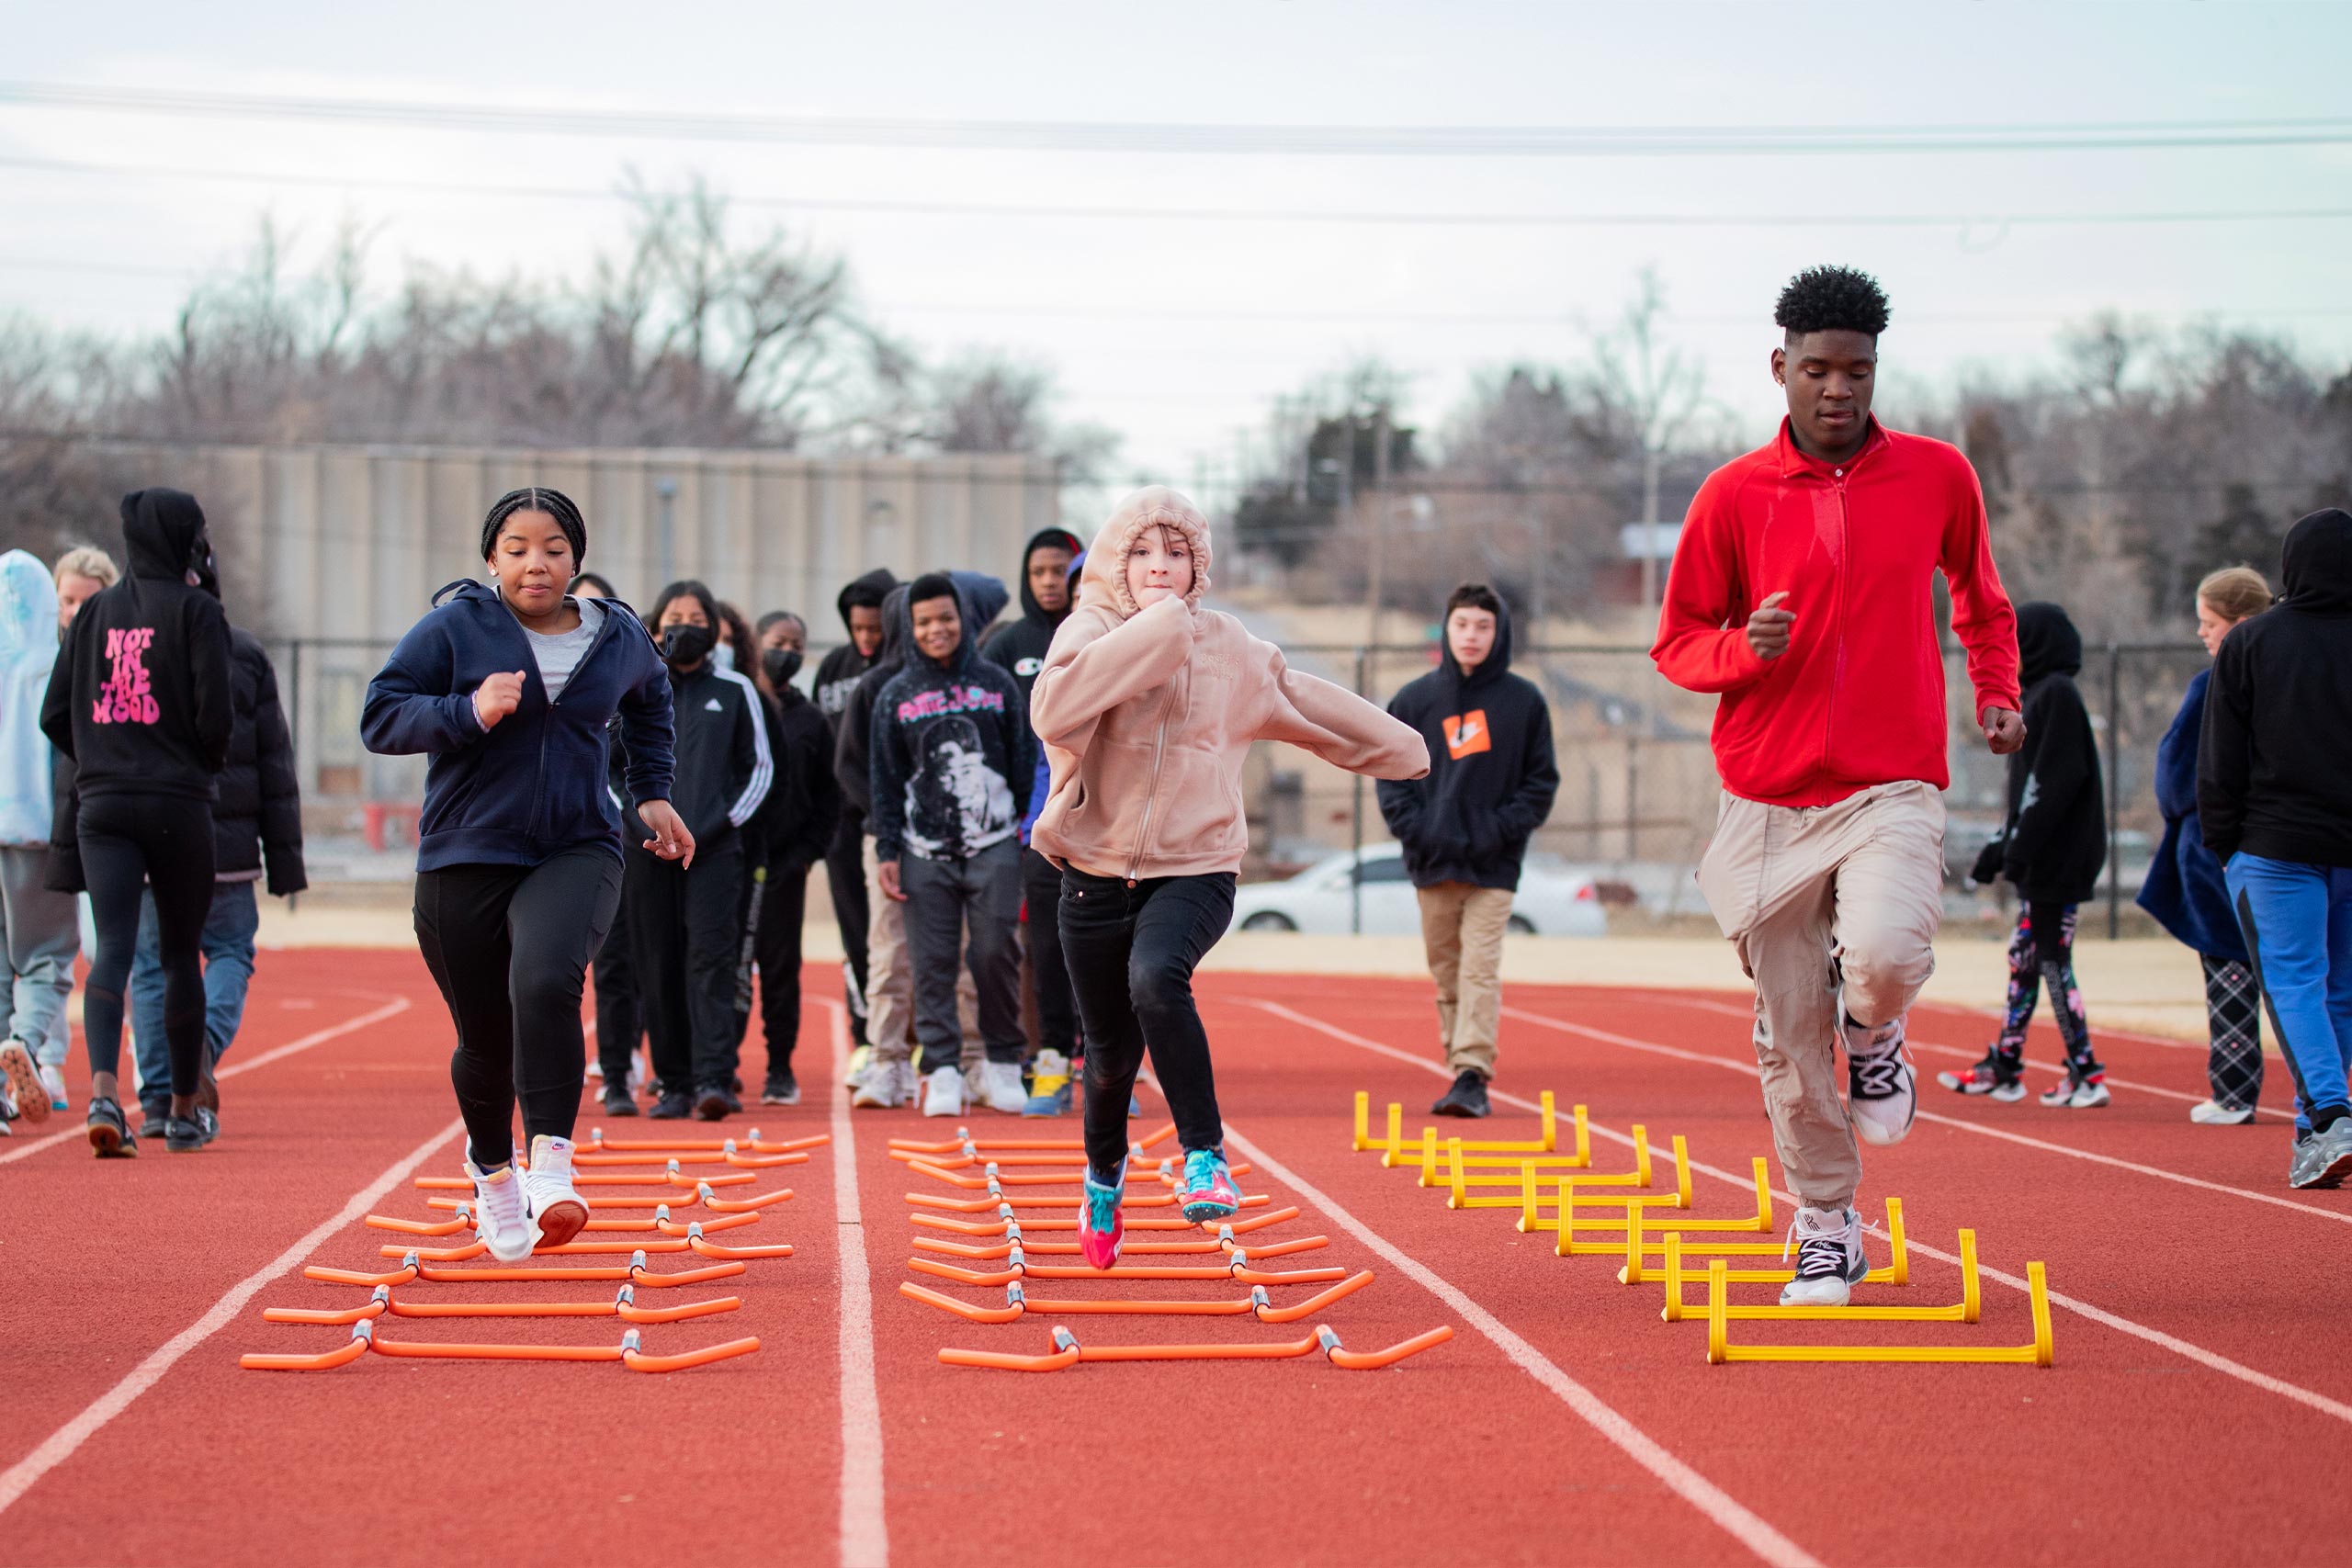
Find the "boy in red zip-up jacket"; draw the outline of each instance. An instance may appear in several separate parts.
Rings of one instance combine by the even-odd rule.
[[[1796,1276],[1782,1293],[1784,1304],[1843,1304],[1866,1269],[1853,1199],[1860,1171],[1856,1138],[1885,1145],[1907,1134],[1915,1108],[1915,1076],[1904,1048],[1904,1016],[1933,968],[1932,941],[1940,917],[1947,718],[1942,661],[1931,595],[1935,570],[1947,577],[1979,721],[1993,752],[2006,755],[2022,744],[2014,615],[1991,557],[1981,491],[1966,457],[1947,443],[1884,429],[1869,413],[1886,299],[1874,279],[1849,268],[1818,267],[1792,279],[1775,310],[1786,339],[1770,360],[1790,412],[1775,441],[1714,471],[1693,501],[1670,570],[1653,660],[1671,682],[1721,696],[1712,740],[1724,795],[1716,832],[1697,875],[1711,909],[1757,986],[1755,1043],[1778,1153],[1800,1207]],[[1841,1100],[1834,1073],[1837,1043],[1847,1050],[1849,1084]]]

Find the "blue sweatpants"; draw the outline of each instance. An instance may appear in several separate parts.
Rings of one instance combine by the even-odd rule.
[[[2313,1111],[2347,1106],[2347,1064],[2352,1064],[2352,869],[2277,861],[2240,852],[2226,863],[2225,880],[2274,1027],[2297,1089],[2298,1135],[2309,1130]]]

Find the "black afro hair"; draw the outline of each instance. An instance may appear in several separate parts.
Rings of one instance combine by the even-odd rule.
[[[1853,331],[1875,337],[1885,330],[1891,314],[1886,296],[1876,279],[1859,270],[1839,266],[1819,266],[1805,270],[1791,280],[1780,296],[1775,310],[1775,322],[1792,335],[1826,331]]]

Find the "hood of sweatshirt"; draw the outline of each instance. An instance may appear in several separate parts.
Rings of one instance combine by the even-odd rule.
[[[1054,526],[1042,529],[1032,536],[1023,547],[1019,574],[1019,598],[1024,620],[1050,633],[1069,615],[1070,602],[1066,596],[1063,609],[1054,612],[1046,611],[1037,602],[1031,589],[1029,572],[1032,557],[1041,548],[1059,548],[1069,552],[1074,558],[1082,549],[1081,542],[1069,529]]]
[[[2016,606],[2017,635],[2020,662],[2020,687],[2029,686],[2052,674],[2077,675],[2082,667],[2083,654],[2081,636],[2064,609],[2054,603],[2036,601]]]
[[[836,608],[846,632],[849,627],[850,612],[854,607],[876,606],[883,604],[891,590],[898,586],[898,581],[888,569],[876,569],[853,580],[837,594]],[[888,615],[885,613],[885,626],[888,625]]]
[[[1098,605],[1123,619],[1134,616],[1139,609],[1125,582],[1125,563],[1136,538],[1148,527],[1165,525],[1185,536],[1193,560],[1193,581],[1185,603],[1196,610],[1208,587],[1213,557],[1208,522],[1188,498],[1169,487],[1152,486],[1134,491],[1118,505],[1089,547],[1080,574],[1078,601],[1080,605]]]
[[[2301,518],[2289,532],[2282,551],[2283,594],[2278,605],[2310,614],[2331,615],[2352,615],[2352,513],[2339,508],[2325,508]]]
[[[21,659],[37,657],[44,678],[56,659],[58,601],[51,575],[36,557],[18,548],[0,556],[0,666],[12,665]]]
[[[191,565],[209,566],[209,551],[202,564],[193,560],[198,541],[206,532],[206,518],[195,498],[183,491],[157,487],[130,492],[122,498],[120,511],[130,578],[183,581]]]
[[[39,717],[58,651],[56,595],[49,571],[37,558],[20,549],[0,554],[0,844],[38,844],[51,838],[54,752],[39,728]]]
[[[1497,592],[1498,608],[1495,637],[1487,657],[1476,669],[1465,674],[1461,669],[1442,626],[1441,631],[1441,665],[1460,689],[1466,691],[1477,689],[1492,682],[1510,671],[1512,652],[1512,621],[1508,601]]]

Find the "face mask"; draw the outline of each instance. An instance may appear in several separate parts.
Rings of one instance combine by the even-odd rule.
[[[661,650],[666,662],[675,668],[689,668],[698,663],[713,650],[714,636],[707,627],[682,624],[672,626],[663,632],[661,640]]]
[[[763,656],[763,668],[772,684],[780,688],[788,684],[802,666],[803,657],[801,650],[789,649],[777,649],[765,650]]]
[[[718,644],[712,650],[712,660],[718,670],[730,671],[734,670],[734,650],[731,644]]]

